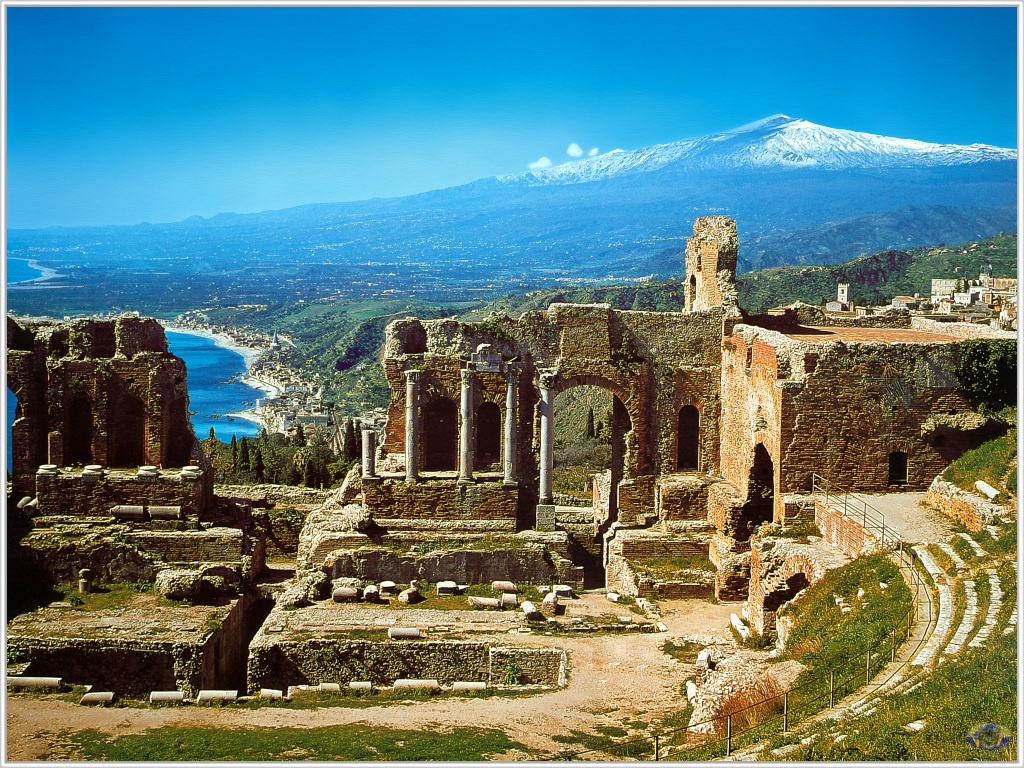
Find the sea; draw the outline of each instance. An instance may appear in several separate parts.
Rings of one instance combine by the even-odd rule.
[[[42,271],[29,266],[29,261],[21,259],[6,258],[6,283],[10,284],[28,281],[40,277],[43,273]]]
[[[170,351],[184,359],[187,368],[191,418],[196,436],[200,439],[208,438],[211,426],[219,439],[229,443],[232,437],[257,436],[261,428],[257,423],[239,418],[229,417],[225,414],[248,409],[259,398],[266,396],[264,392],[239,381],[246,369],[244,358],[240,353],[218,346],[214,339],[196,335],[173,332],[166,332]],[[7,466],[9,471],[12,466],[11,430],[15,416],[16,400],[12,392],[7,389]]]

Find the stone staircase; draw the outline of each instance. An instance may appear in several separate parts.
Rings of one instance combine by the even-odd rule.
[[[829,709],[804,720],[792,730],[793,742],[768,752],[764,741],[734,752],[725,761],[770,760],[782,757],[819,738],[818,734],[804,735],[811,725],[830,720],[836,723],[821,736],[837,742],[844,739],[852,721],[873,714],[886,697],[906,695],[916,690],[926,682],[936,667],[954,657],[965,647],[982,647],[997,630],[1007,635],[1016,631],[1016,605],[1001,629],[999,618],[1004,606],[1005,592],[997,570],[1002,563],[1010,561],[1016,573],[1017,564],[1011,555],[993,559],[969,534],[957,533],[949,541],[911,547],[934,583],[938,601],[925,589],[920,598],[929,602],[933,621],[920,621],[899,652],[896,660],[885,667],[870,682]],[[968,563],[948,543],[957,539],[964,541],[981,561]],[[987,609],[982,616],[979,607],[977,582],[984,579],[987,584],[989,597]],[[942,552],[952,564],[948,573],[934,559],[936,552]],[[918,606],[918,616],[927,619],[929,612],[929,604]],[[955,596],[962,596],[963,611],[954,611]],[[999,531],[990,532],[996,540]]]

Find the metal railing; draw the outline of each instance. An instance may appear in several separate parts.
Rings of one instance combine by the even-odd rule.
[[[881,549],[886,549],[886,536],[888,533],[890,546],[895,548],[901,542],[897,532],[891,526],[887,527],[882,513],[870,505],[860,496],[830,482],[822,476],[812,473],[812,493],[824,495],[825,504],[860,523],[865,530],[877,530]]]
[[[741,709],[700,722],[638,738],[574,752],[561,752],[550,760],[566,760],[597,752],[619,757],[635,757],[649,753],[654,761],[661,758],[662,744],[666,738],[681,732],[691,732],[702,726],[711,726],[712,737],[691,745],[671,745],[673,756],[724,746],[724,755],[701,755],[698,759],[732,755],[734,740],[764,728],[763,734],[755,743],[777,733],[787,732],[803,710],[805,719],[823,710],[827,696],[828,709],[834,708],[838,693],[840,700],[870,682],[872,673],[877,674],[896,661],[897,646],[909,640],[916,619],[925,621],[928,628],[934,622],[931,591],[915,565],[916,557],[891,526],[886,527],[882,515],[857,497],[850,503],[851,494],[844,492],[838,495],[825,479],[814,474],[815,492],[826,493],[826,502],[842,497],[844,511],[866,528],[871,526],[880,530],[880,541],[884,543],[887,536],[900,568],[909,572],[913,590],[910,607],[890,631],[866,649],[852,654],[828,670],[796,687],[746,706]],[[756,708],[781,711],[773,717],[737,731],[733,727],[733,718]],[[879,687],[889,682],[907,666],[927,640],[930,633],[925,631],[906,658]],[[928,615],[916,616],[922,590],[928,596],[924,604]],[[724,736],[713,737],[724,730]]]

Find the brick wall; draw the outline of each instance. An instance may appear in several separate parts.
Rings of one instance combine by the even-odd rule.
[[[440,480],[425,480],[411,485],[402,480],[386,479],[378,483],[363,483],[364,503],[368,509],[376,511],[398,525],[405,519],[425,519],[441,521],[471,520],[516,521],[517,515],[518,489],[495,482],[480,482],[469,485],[460,485],[455,478]]]
[[[851,558],[875,550],[879,543],[879,532],[864,527],[862,523],[855,518],[844,514],[833,506],[825,504],[823,499],[815,498],[815,524],[825,540]]]
[[[41,322],[21,327],[8,317],[9,386],[18,398],[20,412],[13,433],[13,471],[17,490],[28,493],[37,466],[44,464],[96,463],[105,466],[136,466],[146,464],[164,467],[180,467],[193,461],[198,446],[189,420],[185,362],[169,353],[163,329],[154,319],[126,318],[110,321]]]
[[[166,472],[154,480],[138,480],[134,472],[107,471],[101,480],[83,479],[81,471],[61,472],[56,475],[39,474],[35,476],[36,495],[39,500],[38,509],[41,515],[62,515],[107,516],[112,507],[119,505],[148,506],[182,506],[189,517],[194,518],[206,509],[205,480],[201,477],[195,480],[182,480],[177,473]]]
[[[240,562],[243,556],[251,553],[253,542],[247,542],[242,530],[230,528],[212,528],[200,531],[152,531],[134,530],[127,534],[126,541],[151,555],[156,555],[169,562]]]

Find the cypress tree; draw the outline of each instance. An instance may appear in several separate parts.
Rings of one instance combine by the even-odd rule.
[[[345,460],[354,460],[358,455],[358,448],[355,425],[353,419],[348,419],[346,424],[345,445]]]
[[[250,455],[247,438],[244,435],[241,442],[239,465],[239,469],[243,471],[248,471],[250,468]]]
[[[234,433],[231,440],[231,451],[232,469],[237,471],[238,465],[238,450],[237,439]]]
[[[591,439],[595,437],[595,430],[594,413],[592,408],[588,408],[586,424],[586,431],[585,438]]]
[[[253,468],[257,482],[263,482],[264,478],[265,468],[262,452],[258,447],[254,453]]]
[[[304,447],[306,444],[306,439],[303,424],[297,424],[293,440],[293,445],[300,447]]]

